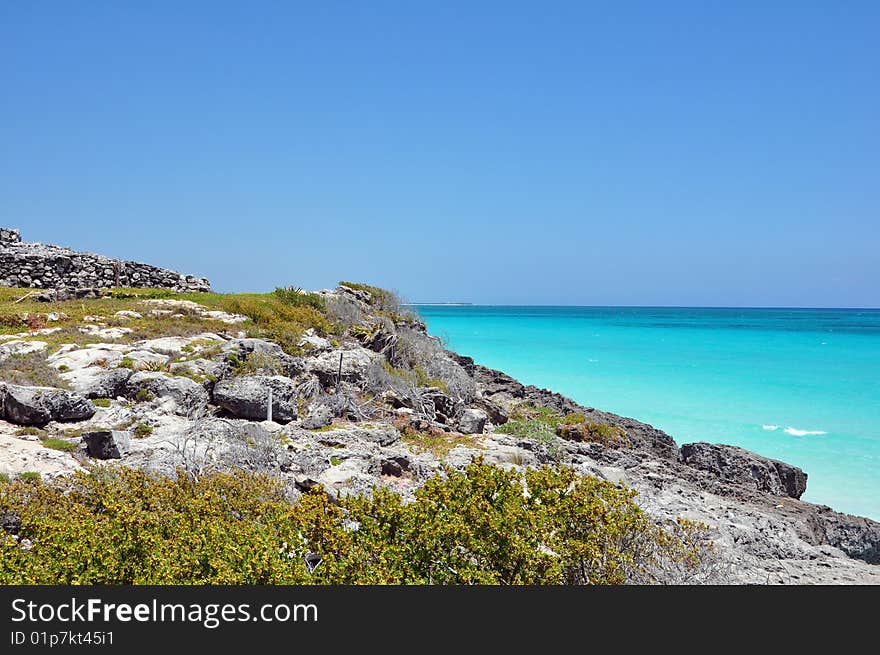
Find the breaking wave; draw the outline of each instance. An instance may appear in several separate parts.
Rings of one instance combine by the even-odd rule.
[[[788,427],[783,431],[786,433],[793,436],[823,435],[827,434],[827,431],[815,430],[803,430],[792,427]]]

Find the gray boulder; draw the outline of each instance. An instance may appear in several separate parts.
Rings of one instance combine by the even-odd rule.
[[[340,354],[341,356],[341,380],[345,382],[360,382],[372,364],[382,360],[382,356],[362,347],[351,347],[347,348],[339,348],[323,352],[316,356],[307,358],[305,362],[306,369],[316,375],[324,386],[335,386],[340,373]]]
[[[44,425],[52,421],[76,421],[89,419],[95,414],[96,408],[90,401],[74,393],[50,387],[32,387],[7,384],[0,384],[0,404],[2,404],[2,417],[8,421],[21,425]]]
[[[301,427],[308,430],[324,427],[331,424],[334,415],[330,407],[323,405],[313,405],[310,409],[307,417],[301,423]]]
[[[479,409],[468,408],[464,410],[458,420],[457,426],[459,431],[465,434],[478,434],[482,433],[488,418],[487,413]]]
[[[272,417],[275,422],[284,423],[297,419],[297,387],[291,379],[281,376],[247,376],[222,380],[215,385],[213,392],[213,402],[237,417],[253,420],[266,420],[268,413],[268,395],[271,388],[273,395]]]
[[[683,445],[680,451],[681,461],[690,467],[711,473],[725,482],[737,484],[775,495],[799,498],[806,491],[807,475],[800,468],[777,460],[769,459],[735,446],[699,442]]]
[[[194,416],[204,412],[209,402],[209,395],[203,386],[188,378],[156,372],[135,372],[127,381],[125,395],[130,398],[154,397],[166,402],[173,413],[183,416]]]
[[[130,451],[130,436],[128,432],[111,430],[100,430],[83,433],[82,438],[86,446],[88,455],[93,458],[105,460],[110,459],[119,459]]]
[[[126,368],[116,368],[107,370],[101,368],[98,375],[86,382],[81,389],[82,394],[88,398],[116,398],[125,395],[128,381],[133,376],[133,370]]]

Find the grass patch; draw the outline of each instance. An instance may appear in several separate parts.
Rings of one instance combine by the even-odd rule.
[[[18,429],[14,434],[19,437],[24,436],[36,436],[42,438],[48,433],[46,431],[32,426],[29,426]]]
[[[35,471],[25,471],[20,473],[16,476],[16,480],[29,484],[35,484],[40,482],[42,478],[40,473]]]
[[[78,446],[74,443],[61,438],[54,437],[50,437],[42,440],[42,445],[48,448],[61,451],[70,452],[77,450]]]
[[[136,438],[144,438],[148,437],[152,435],[154,431],[153,427],[147,424],[141,423],[134,429],[133,433]]]
[[[107,408],[111,406],[111,399],[107,398],[97,398],[92,400],[92,402],[95,406],[103,408]]]
[[[58,371],[49,365],[45,352],[35,352],[11,356],[0,363],[0,380],[14,384],[28,386],[40,386],[62,388],[67,388],[67,382],[59,375]]]
[[[274,297],[285,304],[295,307],[311,307],[319,311],[323,312],[325,308],[324,300],[319,294],[315,293],[307,292],[298,287],[292,286],[276,288],[273,293]]]
[[[439,459],[444,459],[452,449],[458,446],[463,446],[477,449],[481,448],[478,435],[464,435],[456,433],[444,433],[433,434],[422,432],[414,432],[403,435],[402,439],[415,453],[430,453]]]
[[[271,340],[279,344],[286,353],[297,356],[302,353],[299,342],[304,332],[310,328],[319,334],[328,334],[332,329],[332,325],[317,308],[307,305],[292,305],[272,295],[237,294],[226,297],[222,307],[224,311],[244,315],[251,319],[254,325],[247,330],[249,336]]]

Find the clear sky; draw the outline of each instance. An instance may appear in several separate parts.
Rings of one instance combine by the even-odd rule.
[[[0,1],[0,224],[21,228],[27,240],[52,242],[203,274],[220,290],[268,290],[283,283],[318,289],[352,278],[398,289],[408,300],[524,304],[880,306],[880,2],[864,2],[501,2],[226,2]]]

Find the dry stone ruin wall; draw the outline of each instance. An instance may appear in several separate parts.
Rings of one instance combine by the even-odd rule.
[[[183,291],[210,291],[210,284],[208,280],[137,262],[118,260],[91,253],[84,253],[54,245],[22,242],[19,230],[0,228],[0,286],[57,289],[78,289],[112,287],[136,287],[165,288]]]

